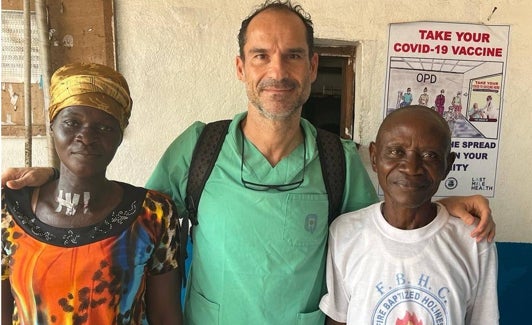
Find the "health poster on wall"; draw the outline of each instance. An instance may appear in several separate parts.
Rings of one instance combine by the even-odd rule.
[[[502,125],[504,86],[510,27],[505,25],[494,26],[475,24],[430,22],[395,23],[390,25],[384,115],[400,107],[411,105],[424,105],[438,112],[447,121],[452,132],[452,150],[456,153],[457,157],[447,178],[441,183],[436,196],[464,195],[479,194],[489,197],[494,197],[499,147],[499,137]]]

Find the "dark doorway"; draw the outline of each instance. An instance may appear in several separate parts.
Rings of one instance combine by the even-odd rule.
[[[302,116],[312,122],[315,126],[332,132],[340,135],[341,96],[342,82],[342,58],[326,57],[320,57],[317,80],[313,83],[310,97],[303,107]]]
[[[303,106],[302,116],[311,122],[317,127],[328,130],[339,135],[344,138],[352,139],[354,108],[354,73],[353,69],[354,57],[354,47],[319,47],[315,49],[319,56],[318,76],[316,80],[312,85],[311,94],[308,101]]]

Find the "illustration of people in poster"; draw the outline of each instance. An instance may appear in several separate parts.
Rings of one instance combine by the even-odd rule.
[[[430,107],[442,115],[449,124],[452,134],[452,150],[457,153],[457,158],[447,178],[442,184],[436,196],[481,194],[490,197],[494,197],[496,172],[503,103],[503,93],[510,26],[502,25],[491,26],[476,24],[429,22],[413,22],[390,24],[384,116],[393,110],[412,102],[412,97],[417,99],[413,102]]]

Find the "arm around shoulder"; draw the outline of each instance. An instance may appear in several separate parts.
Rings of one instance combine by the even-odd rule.
[[[488,200],[484,196],[478,195],[473,195],[471,196],[457,196],[449,197],[439,200],[447,209],[451,215],[456,216],[463,220],[467,224],[473,224],[478,222],[475,228],[470,235],[480,241],[486,238],[491,243],[494,239],[496,226],[492,216]]]
[[[148,180],[145,187],[154,190],[164,193],[170,196],[176,205],[179,213],[185,212],[185,197],[186,184],[188,177],[188,171],[194,148],[201,132],[206,124],[199,122],[195,122],[174,140],[165,151]]]
[[[50,167],[23,167],[21,168],[8,168],[2,172],[1,181],[2,188],[6,186],[12,189],[20,189],[27,186],[33,186],[35,187],[43,185],[49,181],[58,178],[58,173],[57,169]]]

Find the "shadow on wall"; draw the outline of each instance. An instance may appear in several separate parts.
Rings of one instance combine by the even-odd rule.
[[[501,325],[520,324],[530,324],[530,301],[532,297],[532,244],[528,243],[519,243],[497,242],[498,258],[498,294]]]

